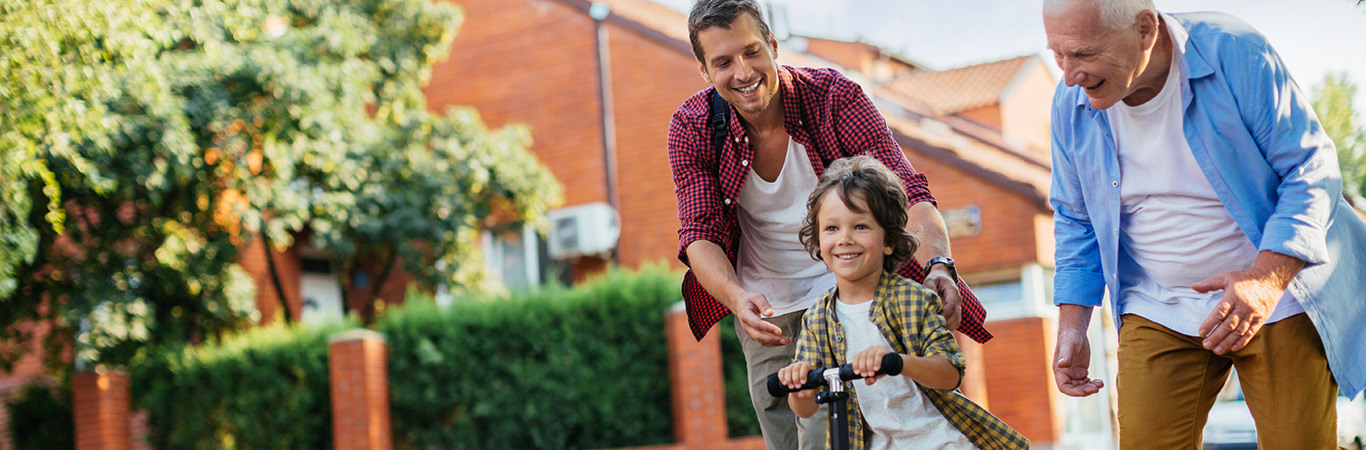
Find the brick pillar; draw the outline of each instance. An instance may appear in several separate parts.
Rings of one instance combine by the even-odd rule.
[[[1061,436],[1064,424],[1062,418],[1062,399],[1053,380],[1051,357],[1056,333],[1050,319],[1035,317],[991,321],[994,338],[989,345],[984,346],[984,358],[987,362],[986,379],[991,398],[991,412],[1032,441],[1034,445],[1040,447],[1057,443]]]
[[[122,371],[98,366],[93,370],[74,373],[72,380],[72,393],[76,449],[81,450],[126,450],[131,448],[129,393],[129,377]]]
[[[667,341],[669,352],[669,367],[675,440],[686,448],[710,448],[722,445],[727,439],[726,415],[719,334],[714,328],[701,342],[695,340],[689,328],[683,302],[678,302],[666,316]]]
[[[341,332],[329,338],[329,372],[333,425],[333,434],[336,449],[376,449],[387,450],[392,447],[387,371],[387,346],[383,336],[370,330],[358,329]]]
[[[982,346],[965,335],[957,332],[953,332],[956,341],[959,345],[966,364],[966,369],[960,390],[966,396],[982,407],[989,409],[986,379]]]

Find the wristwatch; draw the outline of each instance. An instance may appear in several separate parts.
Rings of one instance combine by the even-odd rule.
[[[929,260],[925,267],[925,274],[928,276],[932,267],[937,264],[941,264],[945,265],[955,283],[956,283],[960,280],[956,271],[954,260],[952,258],[944,256],[938,256]]]

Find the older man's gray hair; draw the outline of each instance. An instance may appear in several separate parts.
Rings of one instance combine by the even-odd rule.
[[[1045,0],[1043,9],[1046,16],[1057,17],[1077,6],[1093,5],[1098,9],[1102,25],[1111,30],[1129,27],[1136,22],[1140,13],[1145,10],[1157,12],[1152,0]]]

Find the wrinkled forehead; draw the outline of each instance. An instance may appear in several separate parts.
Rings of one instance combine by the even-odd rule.
[[[1044,22],[1048,48],[1057,53],[1068,53],[1090,48],[1107,46],[1110,41],[1118,37],[1114,30],[1109,29],[1102,24],[1098,13],[1094,8],[1084,7],[1074,7],[1052,16],[1044,15]]]

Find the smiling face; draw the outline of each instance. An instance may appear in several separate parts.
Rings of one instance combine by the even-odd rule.
[[[714,26],[698,32],[697,39],[705,62],[699,62],[699,70],[705,80],[713,85],[724,99],[745,115],[756,116],[767,109],[778,91],[776,55],[776,42],[771,35],[764,34],[751,14],[739,14],[728,27]]]
[[[816,224],[821,258],[835,275],[842,293],[871,291],[875,289],[883,269],[884,258],[892,254],[894,249],[887,245],[884,229],[875,218],[861,193],[851,192],[850,199],[859,212],[845,203],[834,190],[827,192],[821,200]]]
[[[1090,2],[1073,2],[1066,10],[1056,14],[1045,14],[1044,19],[1048,45],[1053,52],[1067,86],[1082,86],[1093,108],[1106,109],[1125,99],[1129,105],[1141,104],[1152,98],[1161,87],[1166,74],[1166,66],[1156,67],[1150,64],[1158,34],[1158,21],[1153,11],[1143,11],[1132,25],[1113,29],[1106,27],[1101,19],[1099,9]]]

